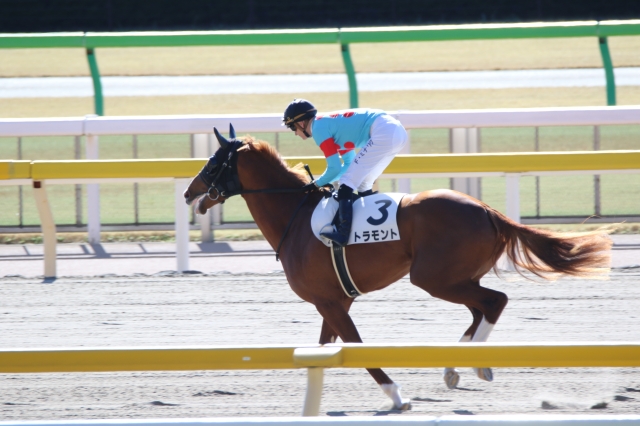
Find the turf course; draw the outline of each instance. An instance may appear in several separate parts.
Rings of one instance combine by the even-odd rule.
[[[601,67],[597,39],[549,39],[363,44],[352,44],[351,51],[357,72],[528,69]],[[303,46],[98,49],[97,56],[102,75],[198,75],[223,74],[342,73],[343,65],[337,45],[308,45]],[[538,89],[464,90],[360,93],[360,105],[391,110],[451,109],[605,105],[605,88],[549,88]],[[308,97],[323,111],[348,107],[348,93],[291,93],[293,94],[105,98],[106,115],[130,115],[280,112],[293,97]],[[0,77],[73,76],[90,75],[82,49],[2,49],[0,53]],[[594,213],[594,185],[592,176],[540,177],[540,216],[587,216]],[[94,112],[92,98],[43,98],[39,99],[0,99],[0,117],[78,116]],[[640,215],[640,175],[611,175],[601,177],[601,214],[606,215]],[[171,223],[173,219],[173,184],[139,184],[138,223]],[[134,185],[101,185],[102,222],[106,224],[134,223]],[[540,128],[539,150],[593,150],[593,129],[581,127]],[[534,151],[534,128],[518,129],[482,129],[481,151]],[[190,135],[146,135],[138,137],[138,158],[190,157]],[[19,188],[0,186],[0,198],[5,208],[0,211],[0,226],[37,225],[38,219],[30,188],[23,187],[23,220],[19,219]],[[75,156],[73,137],[21,138],[21,159],[69,159]],[[57,224],[76,224],[75,186],[50,186],[50,200]],[[601,128],[601,149],[640,149],[640,125]],[[411,131],[412,153],[449,153],[448,129]],[[615,66],[640,66],[640,37],[615,37],[608,40]],[[100,138],[100,158],[133,158],[132,136],[110,136]],[[280,134],[277,144],[282,155],[319,155],[314,143],[297,141],[290,134]],[[482,182],[482,199],[499,209],[504,210],[504,179],[486,177]],[[536,216],[536,178],[523,178],[521,184],[522,216]],[[251,220],[242,199],[232,199],[224,205],[224,221]],[[618,87],[618,105],[640,104],[640,87]],[[0,138],[0,159],[18,158],[18,138]],[[450,186],[447,179],[413,179],[412,191]],[[395,182],[381,180],[381,190],[394,190]],[[275,134],[253,135],[276,145]]]

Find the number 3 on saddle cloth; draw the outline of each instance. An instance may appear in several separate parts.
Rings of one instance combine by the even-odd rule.
[[[405,194],[401,193],[388,193],[384,194],[374,194],[356,199],[353,203],[353,222],[347,245],[356,244],[376,243],[399,240],[400,236],[397,221],[398,204]],[[349,297],[354,298],[363,294],[356,286],[349,272],[345,252],[346,248],[331,244],[330,240],[323,237],[319,233],[332,229],[337,220],[338,203],[332,196],[320,201],[316,207],[311,219],[311,225],[314,236],[330,248],[334,269],[344,292]]]
[[[399,202],[406,193],[386,193],[384,194],[374,194],[356,199],[353,203],[353,220],[348,245],[355,244],[375,243],[380,242],[399,240],[400,238],[397,222],[397,211]],[[327,246],[331,247],[331,242],[319,234],[324,231],[331,231],[333,224],[337,222],[338,201],[331,197],[321,200],[314,210],[311,220],[311,225],[314,235]]]

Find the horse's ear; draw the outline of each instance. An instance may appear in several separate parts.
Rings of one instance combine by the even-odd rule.
[[[217,128],[214,127],[214,132],[217,139],[222,149],[223,148],[224,149],[228,147],[229,143],[229,141],[221,135],[217,129]]]
[[[236,137],[235,131],[234,128],[230,122],[229,135],[230,139],[235,139]]]

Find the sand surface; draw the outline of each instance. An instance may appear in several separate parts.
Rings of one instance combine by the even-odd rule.
[[[282,273],[244,274],[74,277],[43,284],[38,278],[0,278],[0,348],[233,345],[258,344],[305,344],[317,342],[321,320],[313,306],[299,300],[290,289]],[[26,420],[268,416],[299,416],[306,388],[306,370],[274,370],[270,371],[211,371],[56,374],[0,374],[0,420]],[[413,399],[413,410],[405,412],[386,411],[387,399],[365,370],[347,369],[326,370],[321,416],[490,414],[525,413],[548,414],[636,414],[640,411],[640,372],[639,368],[553,369],[495,369],[493,384],[478,380],[469,369],[462,369],[459,389],[449,391],[442,381],[440,369],[391,369],[386,372],[403,387],[403,395]],[[533,283],[508,273],[503,280],[489,275],[482,284],[509,294],[510,302],[489,340],[495,342],[640,341],[640,268],[614,271],[608,280],[563,279],[553,283]],[[455,342],[472,320],[466,308],[438,300],[411,285],[406,279],[386,289],[357,299],[351,312],[365,342],[397,342],[416,343]]]

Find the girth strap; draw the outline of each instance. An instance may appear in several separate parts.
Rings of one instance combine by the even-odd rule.
[[[353,298],[363,294],[356,286],[350,274],[346,258],[346,248],[338,246],[337,244],[332,244],[331,251],[332,262],[341,286],[348,297]]]

